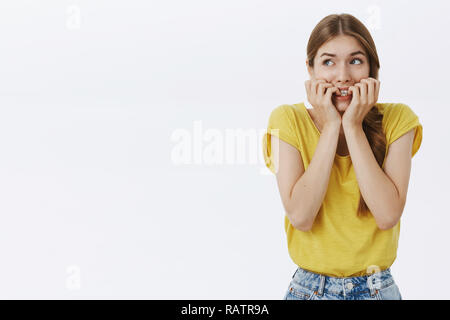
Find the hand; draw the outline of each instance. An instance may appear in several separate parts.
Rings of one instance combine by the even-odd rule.
[[[353,86],[349,87],[349,92],[352,91],[352,99],[350,104],[347,108],[342,117],[342,126],[362,126],[362,123],[365,117],[372,107],[377,103],[380,86],[380,81],[376,79],[369,77],[368,79],[363,79],[358,83]]]
[[[338,88],[329,83],[324,80],[318,80],[313,79],[305,81],[305,86],[307,94],[308,100],[315,109],[320,127],[320,129],[330,124],[341,124],[341,117],[339,113],[334,105],[332,101],[332,94],[338,91]]]

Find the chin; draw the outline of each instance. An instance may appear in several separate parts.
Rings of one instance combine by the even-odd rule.
[[[346,111],[347,107],[348,109],[349,104],[344,104],[346,105],[338,105],[338,110],[342,111]]]
[[[343,101],[345,102],[336,102],[335,105],[338,111],[344,112],[348,107],[350,103],[351,102],[347,102]]]

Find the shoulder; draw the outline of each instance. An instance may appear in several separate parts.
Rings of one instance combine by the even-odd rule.
[[[282,117],[296,117],[301,112],[301,108],[302,104],[301,103],[299,104],[283,104],[279,105],[272,110],[271,112],[271,116]]]
[[[303,114],[306,109],[303,103],[299,103],[297,104],[283,104],[279,105],[272,110],[269,117],[269,126],[274,127],[288,127],[294,129],[298,126],[299,122],[304,118]]]
[[[402,103],[376,103],[379,110],[383,115],[382,126],[386,136],[387,143],[389,145],[408,132],[414,129],[414,147],[413,153],[415,154],[419,148],[421,143],[423,129],[418,116],[409,105]]]
[[[298,150],[300,149],[298,134],[298,115],[299,113],[298,106],[290,104],[281,104],[274,108],[270,113],[267,129],[263,137],[263,152],[266,165],[274,174],[275,172],[275,164],[272,158],[272,136],[275,136],[287,143],[291,145]]]
[[[406,123],[414,122],[414,121],[418,122],[418,117],[411,107],[406,104],[402,103],[377,103],[376,106],[380,112],[383,116],[382,122],[384,130],[392,130],[399,126],[403,126]]]
[[[376,103],[376,105],[380,113],[383,114],[383,122],[386,122],[394,118],[399,117],[405,118],[406,117],[417,117],[417,116],[409,105],[402,103]]]

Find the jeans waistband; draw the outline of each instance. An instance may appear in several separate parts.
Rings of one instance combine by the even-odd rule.
[[[325,290],[331,292],[338,294],[341,293],[347,294],[352,293],[357,294],[363,291],[369,291],[372,296],[376,294],[378,289],[379,290],[388,286],[394,283],[390,268],[367,275],[355,277],[333,277],[312,272],[298,267],[292,277],[297,284],[314,291],[319,295],[322,295]]]

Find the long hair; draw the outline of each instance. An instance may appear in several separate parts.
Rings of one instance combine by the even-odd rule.
[[[380,66],[377,52],[375,44],[370,33],[361,21],[349,14],[331,14],[322,19],[315,27],[310,36],[307,47],[307,57],[309,66],[314,68],[314,59],[320,47],[327,41],[337,36],[342,35],[353,36],[363,47],[368,55],[370,70],[369,76],[378,80],[378,73]],[[365,134],[378,164],[382,168],[386,150],[386,138],[382,128],[382,122],[383,116],[379,111],[377,107],[373,106],[364,119],[362,125]],[[358,216],[366,216],[370,210],[364,200],[360,191],[360,199],[358,207]]]

